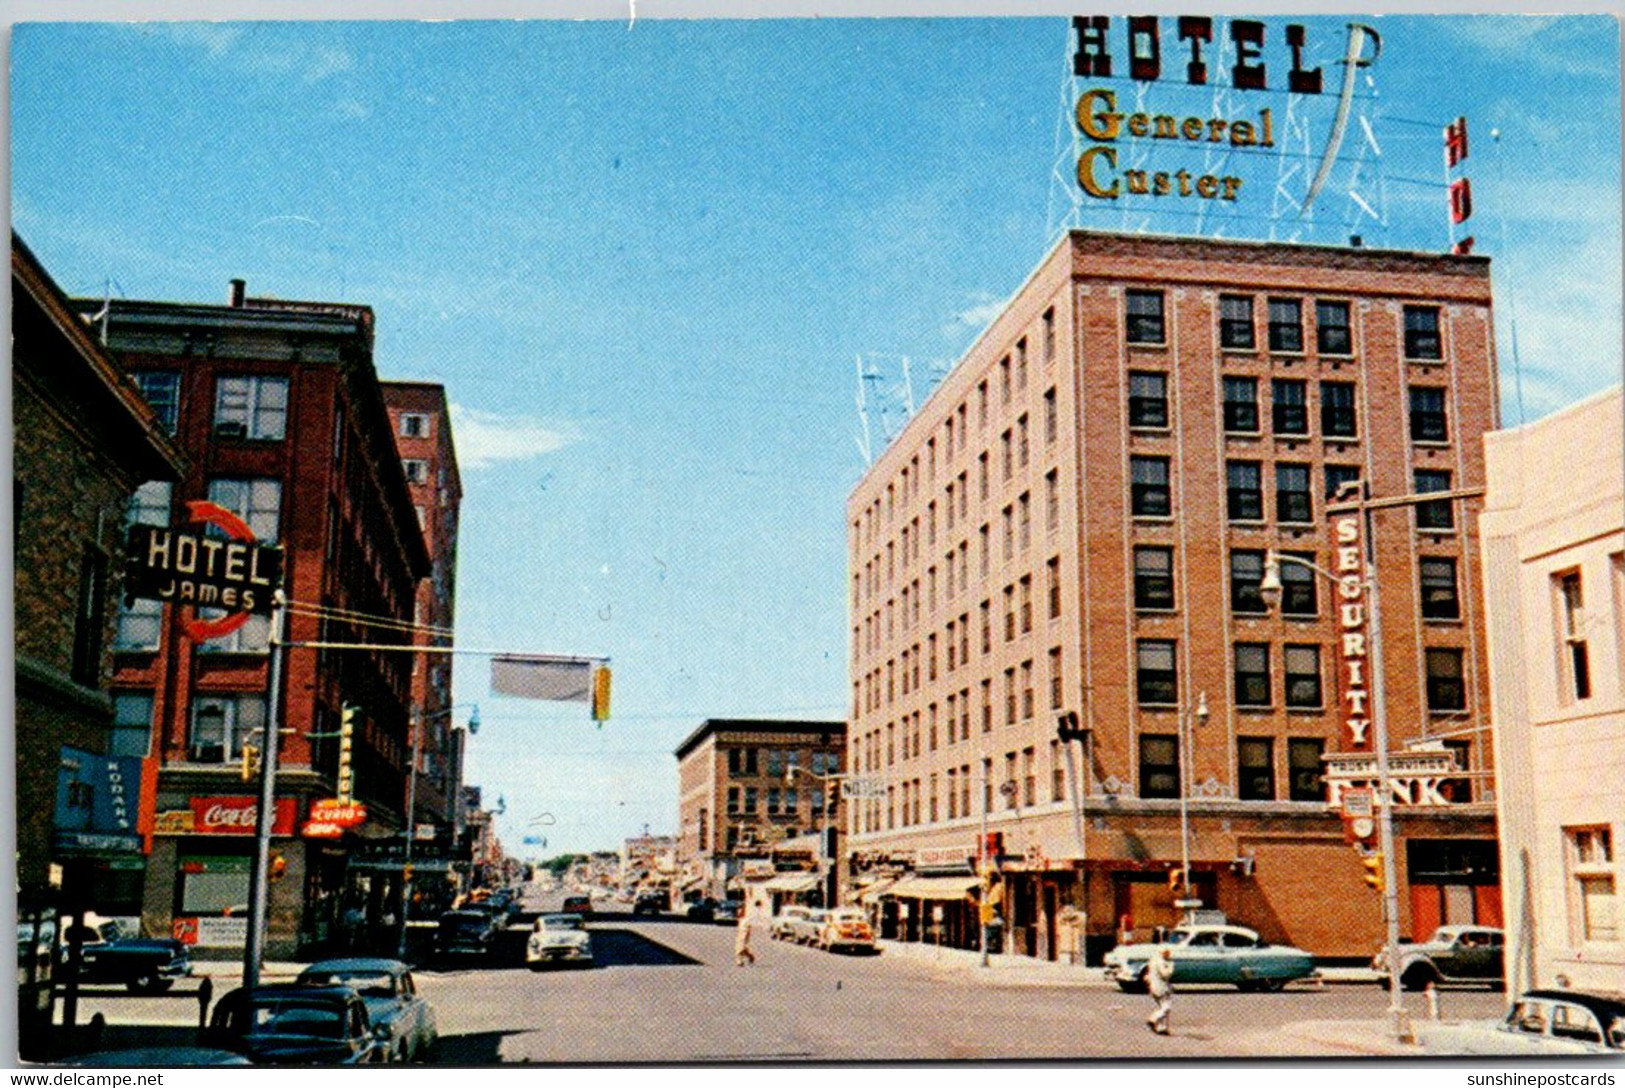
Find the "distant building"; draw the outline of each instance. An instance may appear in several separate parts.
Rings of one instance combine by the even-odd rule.
[[[139,914],[144,827],[139,810],[151,740],[146,728],[124,729],[108,691],[124,561],[125,519],[134,491],[147,480],[171,482],[181,477],[186,463],[132,383],[117,367],[24,242],[12,234],[13,594],[16,872],[19,922],[32,928],[61,908],[92,907],[110,914]],[[38,958],[19,958],[19,995],[25,1054],[35,1027],[49,1022],[51,945],[44,942]]]
[[[631,889],[643,884],[668,886],[675,872],[677,840],[672,836],[646,834],[625,839],[620,855],[618,881],[623,888]]]
[[[1618,387],[1531,424],[1486,435],[1488,490],[1482,524],[1492,682],[1509,992],[1566,980],[1577,988],[1617,990],[1625,985],[1625,481],[1625,401]]]
[[[774,846],[825,827],[840,827],[839,786],[829,777],[842,774],[847,724],[839,721],[779,721],[763,719],[707,719],[677,747],[679,790],[677,851],[678,893],[685,898],[722,897],[738,889],[737,879],[751,866],[771,872]]]
[[[381,386],[413,504],[431,560],[429,577],[418,583],[415,641],[424,646],[451,646],[454,619],[461,485],[445,388],[435,383],[381,382]],[[449,843],[455,822],[466,730],[454,721],[452,698],[454,654],[420,654],[415,661],[412,681],[413,703],[421,721],[414,826],[435,828],[438,842]],[[416,868],[421,872],[429,858],[445,851],[436,851],[419,859]]]
[[[1180,920],[1181,793],[1190,795],[1190,891],[1205,906],[1322,956],[1367,957],[1382,939],[1381,905],[1332,808],[1327,773],[1370,753],[1368,692],[1351,681],[1335,587],[1302,565],[1283,561],[1278,608],[1260,590],[1269,551],[1334,567],[1325,510],[1340,484],[1363,481],[1375,499],[1482,484],[1482,434],[1496,425],[1497,391],[1488,259],[1368,249],[1073,231],[1064,236],[866,473],[847,501],[852,720],[847,765],[885,781],[885,794],[847,807],[853,863],[914,878],[888,891],[903,936],[922,938],[918,920],[942,911],[944,941],[974,945],[979,935],[965,903],[980,856],[1000,868],[1007,950],[1053,959],[1062,945],[1056,919],[1084,894],[1092,949],[1109,943],[1125,916],[1140,933]],[[1476,519],[1469,504],[1443,502],[1374,513],[1391,746],[1436,745],[1411,757],[1397,825],[1403,929],[1424,934],[1441,922],[1499,922],[1492,781],[1438,774],[1450,765],[1479,774],[1491,769]],[[1073,784],[1056,722],[1075,713],[1089,756]]]
[[[160,762],[154,844],[141,912],[146,929],[166,936],[174,926],[202,950],[233,956],[245,938],[257,785],[244,777],[245,748],[260,748],[273,699],[282,733],[274,850],[285,861],[285,875],[271,886],[266,954],[280,959],[338,936],[338,920],[352,906],[362,907],[378,947],[395,947],[383,919],[399,909],[400,862],[361,864],[354,856],[365,841],[398,838],[403,828],[414,654],[379,650],[287,650],[282,691],[269,692],[268,617],[258,616],[228,635],[194,642],[181,625],[189,607],[138,600],[119,615],[112,686],[116,729],[153,734],[152,753]],[[178,482],[154,481],[139,490],[130,519],[168,525],[187,521],[185,502],[205,499],[238,514],[261,541],[284,547],[288,640],[410,645],[419,580],[430,574],[430,563],[374,366],[373,312],[363,305],[250,298],[239,279],[224,305],[123,300],[77,300],[76,307],[105,330],[107,344],[190,461]],[[301,835],[310,802],[337,794],[341,710],[356,706],[352,754],[354,797],[368,806],[368,821],[337,840]]]

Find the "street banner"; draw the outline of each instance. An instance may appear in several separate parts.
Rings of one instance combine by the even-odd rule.
[[[492,693],[548,701],[591,703],[594,662],[590,659],[541,655],[500,655],[492,658]]]

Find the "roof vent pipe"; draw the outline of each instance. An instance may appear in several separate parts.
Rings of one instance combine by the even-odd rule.
[[[246,283],[245,279],[235,278],[230,280],[229,305],[234,308],[243,308],[245,299]]]

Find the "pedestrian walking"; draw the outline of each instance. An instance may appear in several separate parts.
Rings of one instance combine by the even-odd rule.
[[[1175,972],[1170,948],[1165,946],[1158,949],[1148,964],[1146,973],[1148,990],[1155,1003],[1152,1014],[1147,1017],[1147,1025],[1154,1033],[1166,1035],[1170,1033],[1171,999],[1172,992],[1171,981]]]
[[[749,912],[741,912],[736,928],[736,966],[754,965],[756,959],[751,944],[753,926]]]

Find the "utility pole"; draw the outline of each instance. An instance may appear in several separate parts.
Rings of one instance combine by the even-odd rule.
[[[275,818],[275,791],[280,732],[281,683],[285,652],[284,631],[286,600],[284,592],[279,589],[274,592],[268,639],[270,650],[267,708],[262,747],[260,790],[256,816],[255,863],[250,875],[248,931],[246,935],[242,976],[245,989],[258,986],[267,936],[269,885],[268,873],[271,841]]]

